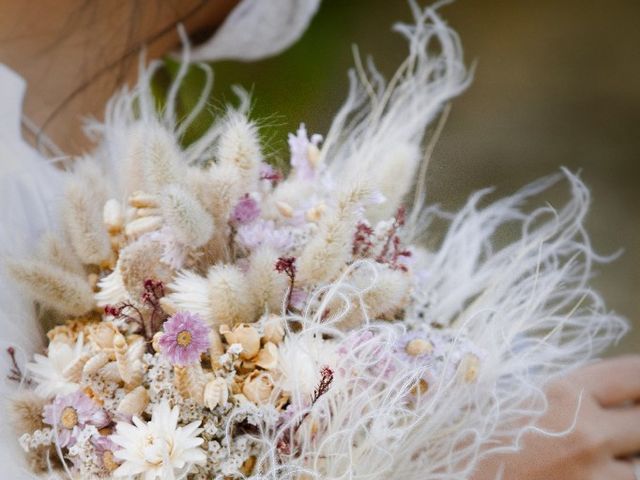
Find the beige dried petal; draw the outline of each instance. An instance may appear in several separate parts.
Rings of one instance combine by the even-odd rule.
[[[206,386],[204,392],[204,405],[208,408],[212,410],[219,405],[223,406],[228,402],[229,394],[229,389],[225,379],[221,378],[216,378],[216,379],[209,381]]]
[[[136,191],[129,198],[129,206],[136,208],[159,208],[159,198],[155,195],[140,191]]]
[[[63,376],[69,381],[75,383],[79,383],[82,378],[83,369],[85,365],[90,358],[90,354],[83,354],[70,364],[67,365],[63,372]]]
[[[432,343],[426,340],[420,338],[416,338],[408,342],[405,348],[406,353],[412,356],[419,356],[430,353],[432,352],[434,347]]]
[[[285,334],[284,321],[279,315],[271,314],[264,324],[264,332],[263,337],[265,341],[273,343],[277,345],[283,340]]]
[[[269,401],[273,388],[273,383],[270,376],[267,372],[262,372],[256,370],[249,375],[245,380],[243,385],[242,392],[247,399],[259,405],[267,403]]]
[[[247,360],[255,356],[258,352],[260,348],[260,335],[254,327],[248,324],[239,324],[231,330],[221,328],[221,332],[225,337],[228,344],[239,343],[243,348],[240,357]]]
[[[102,322],[91,326],[90,325],[88,336],[90,341],[94,347],[100,350],[109,349],[113,349],[114,338],[117,333],[119,333],[118,330],[112,322]]]
[[[134,218],[142,218],[154,216],[160,216],[162,211],[158,208],[139,208],[134,211]]]
[[[465,382],[469,383],[473,383],[478,377],[480,369],[480,359],[476,355],[472,354],[466,354],[462,360],[459,368],[463,378]]]
[[[160,339],[164,333],[162,331],[158,331],[160,332],[155,333],[152,339],[152,346],[155,352],[160,352],[160,342],[159,344]]]
[[[108,363],[110,359],[110,355],[105,352],[100,352],[91,357],[85,364],[83,368],[83,373],[87,375],[91,375],[97,372]]]
[[[212,362],[217,360],[219,357],[225,353],[224,348],[220,334],[212,329],[209,334],[210,342],[209,353]]]
[[[99,371],[100,376],[104,378],[106,381],[111,382],[118,383],[122,381],[117,362],[113,361],[115,362],[110,362],[103,366]]]
[[[134,237],[135,238],[147,233],[157,230],[161,227],[163,222],[162,217],[158,216],[149,216],[136,219],[128,223],[125,228],[125,234],[130,237]]]
[[[290,218],[293,217],[294,211],[293,207],[287,203],[282,201],[277,201],[276,203],[276,207],[281,215],[286,218]]]
[[[306,212],[305,216],[308,221],[313,222],[318,222],[326,211],[326,205],[322,203],[311,208]]]
[[[277,366],[278,362],[278,350],[277,346],[273,343],[267,342],[257,355],[256,360],[256,365],[264,369],[269,370],[273,369]]]
[[[309,144],[307,148],[307,158],[310,165],[315,169],[317,169],[320,163],[321,157],[320,153],[320,149],[315,145]]]
[[[145,409],[149,402],[149,395],[146,389],[141,386],[139,386],[127,394],[118,405],[117,410],[121,414],[133,416],[140,416]]]
[[[104,204],[103,211],[103,221],[110,235],[118,234],[124,227],[124,211],[119,201],[115,199],[110,199]]]

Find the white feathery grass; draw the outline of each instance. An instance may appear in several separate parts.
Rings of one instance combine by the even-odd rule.
[[[260,166],[262,162],[262,155],[256,126],[242,113],[232,110],[228,114],[224,122],[218,144],[217,155],[217,162],[222,166],[234,166],[238,169],[241,185],[245,193],[256,189],[260,173]]]
[[[101,195],[101,190],[98,185],[98,180],[85,175],[76,174],[69,181],[66,188],[62,212],[67,235],[76,254],[84,264],[91,264],[98,265],[108,263],[112,257],[111,244],[102,217],[102,205],[101,200],[106,201],[105,195]],[[88,161],[80,164],[89,165]]]
[[[63,314],[77,316],[88,312],[94,308],[93,294],[86,278],[45,262],[33,260],[9,260],[6,265],[11,276],[26,292],[32,298],[49,307],[54,309]]]
[[[334,119],[321,151],[321,159],[329,164],[333,175],[344,180],[367,179],[373,189],[385,194],[387,201],[383,206],[370,208],[375,218],[396,210],[400,201],[409,191],[419,165],[421,148],[426,128],[447,102],[466,88],[470,79],[463,62],[461,46],[457,34],[438,16],[437,9],[441,2],[430,8],[420,8],[415,1],[410,1],[416,23],[412,25],[398,24],[394,29],[408,39],[409,55],[387,84],[370,59],[367,64],[369,76],[356,55],[356,69],[349,72],[350,90],[346,100]]]
[[[162,214],[165,221],[172,231],[178,241],[184,245],[197,248],[205,244],[210,239],[214,232],[214,227],[213,220],[211,216],[194,196],[183,188],[177,185],[170,185],[162,192],[161,201]]]
[[[349,283],[349,271],[337,283],[324,289],[319,311],[293,318],[304,325],[300,332],[288,332],[288,348],[328,334],[336,338],[343,355],[332,359],[335,378],[328,393],[311,408],[310,416],[302,425],[296,437],[296,455],[281,462],[275,445],[293,423],[262,434],[266,453],[260,460],[264,478],[292,479],[305,472],[311,478],[353,479],[426,478],[449,480],[469,477],[479,457],[497,450],[497,438],[515,446],[523,434],[545,411],[547,403],[543,388],[548,380],[588,361],[622,336],[628,327],[622,319],[606,310],[601,297],[587,286],[593,263],[605,260],[594,253],[582,226],[590,197],[578,178],[565,171],[573,198],[558,212],[546,206],[527,214],[522,205],[560,179],[556,176],[536,182],[512,196],[479,209],[478,203],[486,191],[474,195],[460,212],[452,217],[448,233],[438,249],[421,257],[426,274],[416,286],[415,304],[402,323],[367,322],[363,327],[344,333],[335,328],[348,312],[354,291],[365,297],[367,290]],[[429,373],[430,365],[396,370],[389,376],[380,364],[395,356],[399,338],[409,324],[429,332],[431,321],[451,326],[454,343],[462,343],[465,336],[483,351],[476,383],[461,382],[460,375],[436,377],[427,396],[415,403],[407,402],[408,394],[422,375]],[[521,238],[503,247],[495,245],[495,229],[513,222],[520,226]],[[340,298],[346,307],[322,321],[321,309]],[[454,366],[459,359],[452,348],[444,360]],[[308,398],[308,393],[302,393],[293,381],[292,397]],[[319,432],[311,432],[312,418],[321,419]],[[309,410],[303,404],[300,415]],[[364,268],[362,262],[351,268]]]

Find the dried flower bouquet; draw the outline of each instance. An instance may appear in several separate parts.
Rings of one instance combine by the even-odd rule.
[[[48,347],[23,366],[15,359],[9,375],[23,386],[11,401],[16,434],[34,472],[67,478],[220,479],[458,479],[468,477],[479,457],[495,448],[494,439],[512,442],[543,412],[546,400],[540,388],[548,378],[591,358],[624,332],[625,322],[606,311],[599,296],[587,286],[594,255],[582,226],[589,194],[578,178],[567,172],[540,181],[507,198],[492,203],[482,202],[486,192],[475,193],[460,212],[450,215],[424,203],[424,146],[427,127],[469,82],[457,37],[432,9],[413,6],[416,24],[396,26],[409,42],[409,56],[388,84],[370,63],[351,72],[351,91],[326,136],[308,135],[303,124],[290,138],[290,171],[286,176],[265,162],[256,124],[248,118],[248,97],[238,90],[240,100],[196,142],[183,149],[178,143],[195,114],[178,122],[174,109],[178,86],[171,89],[165,109],[158,113],[148,85],[157,64],[144,69],[137,87],[113,98],[104,124],[91,126],[101,146],[64,174],[66,184],[58,229],[47,233],[31,256],[9,260],[11,276],[39,305],[41,312],[52,312],[63,322],[48,331]],[[572,199],[560,210],[545,206],[526,212],[525,203],[562,178],[570,185]],[[419,239],[431,234],[434,219],[448,221],[448,231],[436,249],[422,247]],[[491,238],[504,224],[520,225],[520,239],[498,248]],[[403,206],[413,190],[411,209]],[[185,76],[184,64],[175,85]]]

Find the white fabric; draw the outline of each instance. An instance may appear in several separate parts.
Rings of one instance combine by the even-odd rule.
[[[194,50],[193,59],[199,61],[210,61],[228,59],[251,61],[278,54],[299,39],[306,29],[320,4],[320,0],[243,0],[231,13],[213,37],[204,44]]]
[[[24,80],[0,63],[0,403],[4,404],[5,399],[16,390],[16,384],[5,378],[11,366],[5,349],[10,346],[16,347],[18,360],[23,370],[25,361],[41,346],[41,333],[34,314],[32,301],[25,299],[5,273],[2,260],[7,257],[25,254],[34,247],[35,240],[47,229],[53,227],[53,214],[62,185],[62,172],[58,171],[21,138],[21,121],[22,102],[26,88]],[[0,423],[0,463],[3,469],[1,477],[19,480],[34,478],[24,468],[24,458],[10,424],[6,420]]]

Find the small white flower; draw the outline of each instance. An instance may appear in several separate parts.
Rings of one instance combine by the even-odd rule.
[[[151,421],[147,423],[136,417],[133,418],[133,425],[123,422],[117,424],[116,433],[109,438],[122,449],[113,452],[116,458],[123,461],[122,465],[112,473],[117,477],[131,477],[139,474],[144,480],[165,479],[173,479],[178,474],[185,473],[194,464],[202,465],[206,463],[206,454],[200,446],[204,440],[199,436],[203,429],[198,428],[200,421],[193,422],[183,427],[178,427],[178,420],[180,411],[178,406],[170,409],[168,402],[164,401],[153,408]]]
[[[83,336],[81,333],[73,346],[61,341],[54,341],[50,343],[47,356],[37,354],[34,356],[35,362],[28,363],[26,367],[31,374],[33,379],[37,384],[35,391],[37,394],[45,398],[51,398],[57,395],[65,395],[70,394],[76,391],[80,388],[78,384],[70,381],[65,377],[64,372],[67,367],[78,359],[84,352]]]

